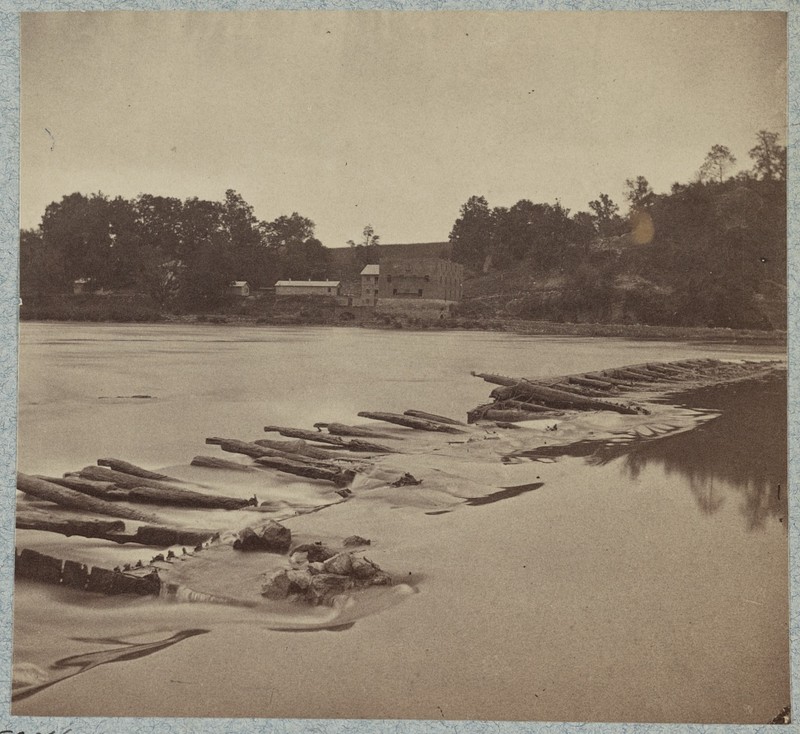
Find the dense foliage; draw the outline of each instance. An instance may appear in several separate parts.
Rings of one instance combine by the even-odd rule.
[[[619,207],[605,192],[588,204],[590,211],[572,215],[559,204],[535,204],[525,199],[510,207],[490,207],[485,197],[473,196],[464,205],[450,235],[455,257],[479,276],[495,269],[518,277],[523,269],[532,275],[527,281],[515,280],[517,292],[512,294],[508,277],[503,282],[507,299],[490,299],[497,316],[497,304],[513,298],[512,314],[529,318],[580,321],[623,320],[655,324],[756,328],[785,327],[786,279],[786,152],[773,134],[761,130],[751,154],[753,169],[725,179],[724,174],[736,160],[726,146],[714,145],[693,183],[674,184],[669,194],[655,194],[643,175],[625,181],[628,217],[619,217]],[[519,287],[522,282],[534,284],[533,273],[549,287],[531,285],[527,292]]]
[[[236,192],[228,189],[223,202],[142,195],[130,200],[119,197],[111,199],[99,192],[88,196],[75,192],[48,206],[38,228],[21,232],[20,253],[21,293],[39,295],[70,292],[74,281],[85,280],[90,290],[132,291],[148,295],[162,308],[169,302],[178,307],[201,309],[216,307],[225,296],[225,287],[233,280],[247,280],[252,287],[272,286],[278,278],[322,278],[327,272],[327,251],[314,236],[314,222],[296,213],[267,222],[257,220],[251,206]]]

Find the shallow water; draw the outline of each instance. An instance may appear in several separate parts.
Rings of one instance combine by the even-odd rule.
[[[625,432],[574,457],[553,450],[546,464],[531,461],[486,467],[498,480],[493,499],[422,512],[418,507],[344,503],[294,521],[299,531],[347,535],[356,526],[378,540],[368,556],[409,583],[392,592],[358,599],[347,609],[259,610],[158,600],[96,599],[87,605],[85,595],[26,582],[16,585],[15,660],[19,679],[31,685],[58,674],[66,658],[106,652],[128,645],[149,645],[150,656],[111,663],[119,687],[99,700],[94,694],[109,668],[90,669],[16,703],[15,714],[126,715],[320,716],[582,720],[766,722],[788,703],[788,629],[785,455],[785,385],[774,381],[686,396],[690,409],[709,418],[692,431],[656,438],[662,428]],[[489,394],[486,383],[469,376],[470,369],[524,376],[554,375],[640,362],[708,356],[753,358],[781,356],[780,351],[604,339],[546,338],[468,332],[422,333],[368,330],[22,324],[18,465],[27,473],[59,474],[113,455],[154,469],[184,465],[211,434],[256,439],[266,423],[309,427],[318,421],[357,422],[357,411],[419,409],[460,417]],[[264,487],[264,496],[293,504],[320,502],[320,488],[282,479]],[[213,671],[190,663],[213,656]],[[182,629],[209,632],[176,640]],[[231,493],[251,491],[243,478]],[[287,635],[288,628],[312,630],[307,635]]]

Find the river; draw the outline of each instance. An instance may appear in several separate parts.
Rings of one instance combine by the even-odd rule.
[[[384,540],[369,557],[409,576],[405,598],[376,598],[352,616],[355,625],[324,630],[323,612],[310,613],[307,634],[279,631],[273,621],[246,611],[200,605],[87,598],[74,592],[18,582],[15,600],[15,666],[33,682],[53,674],[54,662],[111,645],[156,645],[113,666],[115,687],[95,695],[111,667],[71,662],[82,673],[15,702],[16,714],[412,718],[630,721],[767,722],[789,701],[785,419],[785,381],[716,389],[681,398],[690,409],[720,414],[692,431],[644,443],[606,456],[562,455],[512,468],[544,481],[543,488],[491,504],[428,516],[412,507],[346,503],[303,518],[305,532],[359,523]],[[487,398],[487,387],[470,370],[536,377],[653,361],[700,357],[751,359],[784,357],[779,348],[465,332],[418,332],[340,328],[21,324],[18,468],[26,473],[61,474],[113,455],[153,469],[185,465],[211,435],[257,439],[266,423],[310,428],[316,421],[360,422],[358,411],[416,409],[458,417]]]

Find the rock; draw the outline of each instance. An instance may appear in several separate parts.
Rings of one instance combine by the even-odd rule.
[[[324,564],[321,562],[313,562],[308,564],[308,569],[310,573],[315,574],[324,573]]]
[[[287,528],[274,521],[270,520],[265,524],[257,528],[247,527],[240,531],[239,536],[232,546],[237,549],[244,551],[263,551],[279,553],[284,553],[288,551],[291,544],[291,531]]]
[[[352,558],[352,566],[351,575],[358,579],[364,580],[372,578],[381,571],[374,563],[363,558]]]
[[[414,486],[422,484],[422,480],[418,480],[411,474],[406,472],[399,478],[396,481],[392,482],[390,486],[394,487],[409,486]]]
[[[343,544],[345,547],[360,546],[367,545],[371,545],[371,540],[362,537],[357,535],[353,535],[344,539]]]
[[[382,570],[378,569],[375,575],[369,580],[369,585],[382,585],[391,586],[393,582],[390,576]]]
[[[326,561],[336,555],[337,551],[333,550],[326,546],[320,543],[304,544],[295,547],[292,551],[292,555],[299,553],[307,553],[307,559],[310,563]]]
[[[300,552],[294,551],[290,556],[290,562],[296,566],[300,566],[308,562],[308,554],[305,552]]]
[[[314,575],[307,593],[307,597],[311,602],[316,604],[325,603],[330,603],[334,597],[354,587],[354,581],[350,577],[326,573]]]
[[[262,588],[262,596],[274,600],[284,599],[288,596],[290,588],[290,581],[288,572],[284,569],[273,574],[265,583]]]
[[[353,568],[353,560],[350,554],[345,552],[346,553],[340,553],[325,561],[323,566],[326,573],[349,576]]]
[[[293,569],[286,572],[289,582],[291,591],[305,591],[310,587],[313,577],[311,572],[307,569]]]

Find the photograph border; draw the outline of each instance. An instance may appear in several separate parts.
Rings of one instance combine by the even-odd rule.
[[[586,732],[640,734],[655,732],[762,732],[767,724],[755,726],[658,724],[365,720],[15,717],[10,714],[14,537],[19,284],[18,280],[19,200],[19,24],[21,12],[96,10],[150,11],[186,10],[209,11],[269,10],[390,10],[397,11],[440,10],[563,11],[776,11],[788,13],[788,111],[786,140],[789,164],[787,203],[788,209],[789,500],[791,705],[794,716],[800,720],[800,499],[799,493],[800,399],[796,362],[800,358],[795,332],[800,316],[800,258],[797,251],[800,228],[800,191],[798,187],[800,121],[800,0],[527,0],[478,0],[449,2],[430,0],[301,0],[295,2],[234,0],[0,0],[0,267],[0,470],[3,476],[0,503],[0,734],[20,733],[67,734],[158,732],[205,732],[223,734],[263,731],[289,734],[320,731],[365,734],[376,732],[440,732],[518,734],[525,732]],[[800,723],[794,723],[788,730],[800,731]]]

